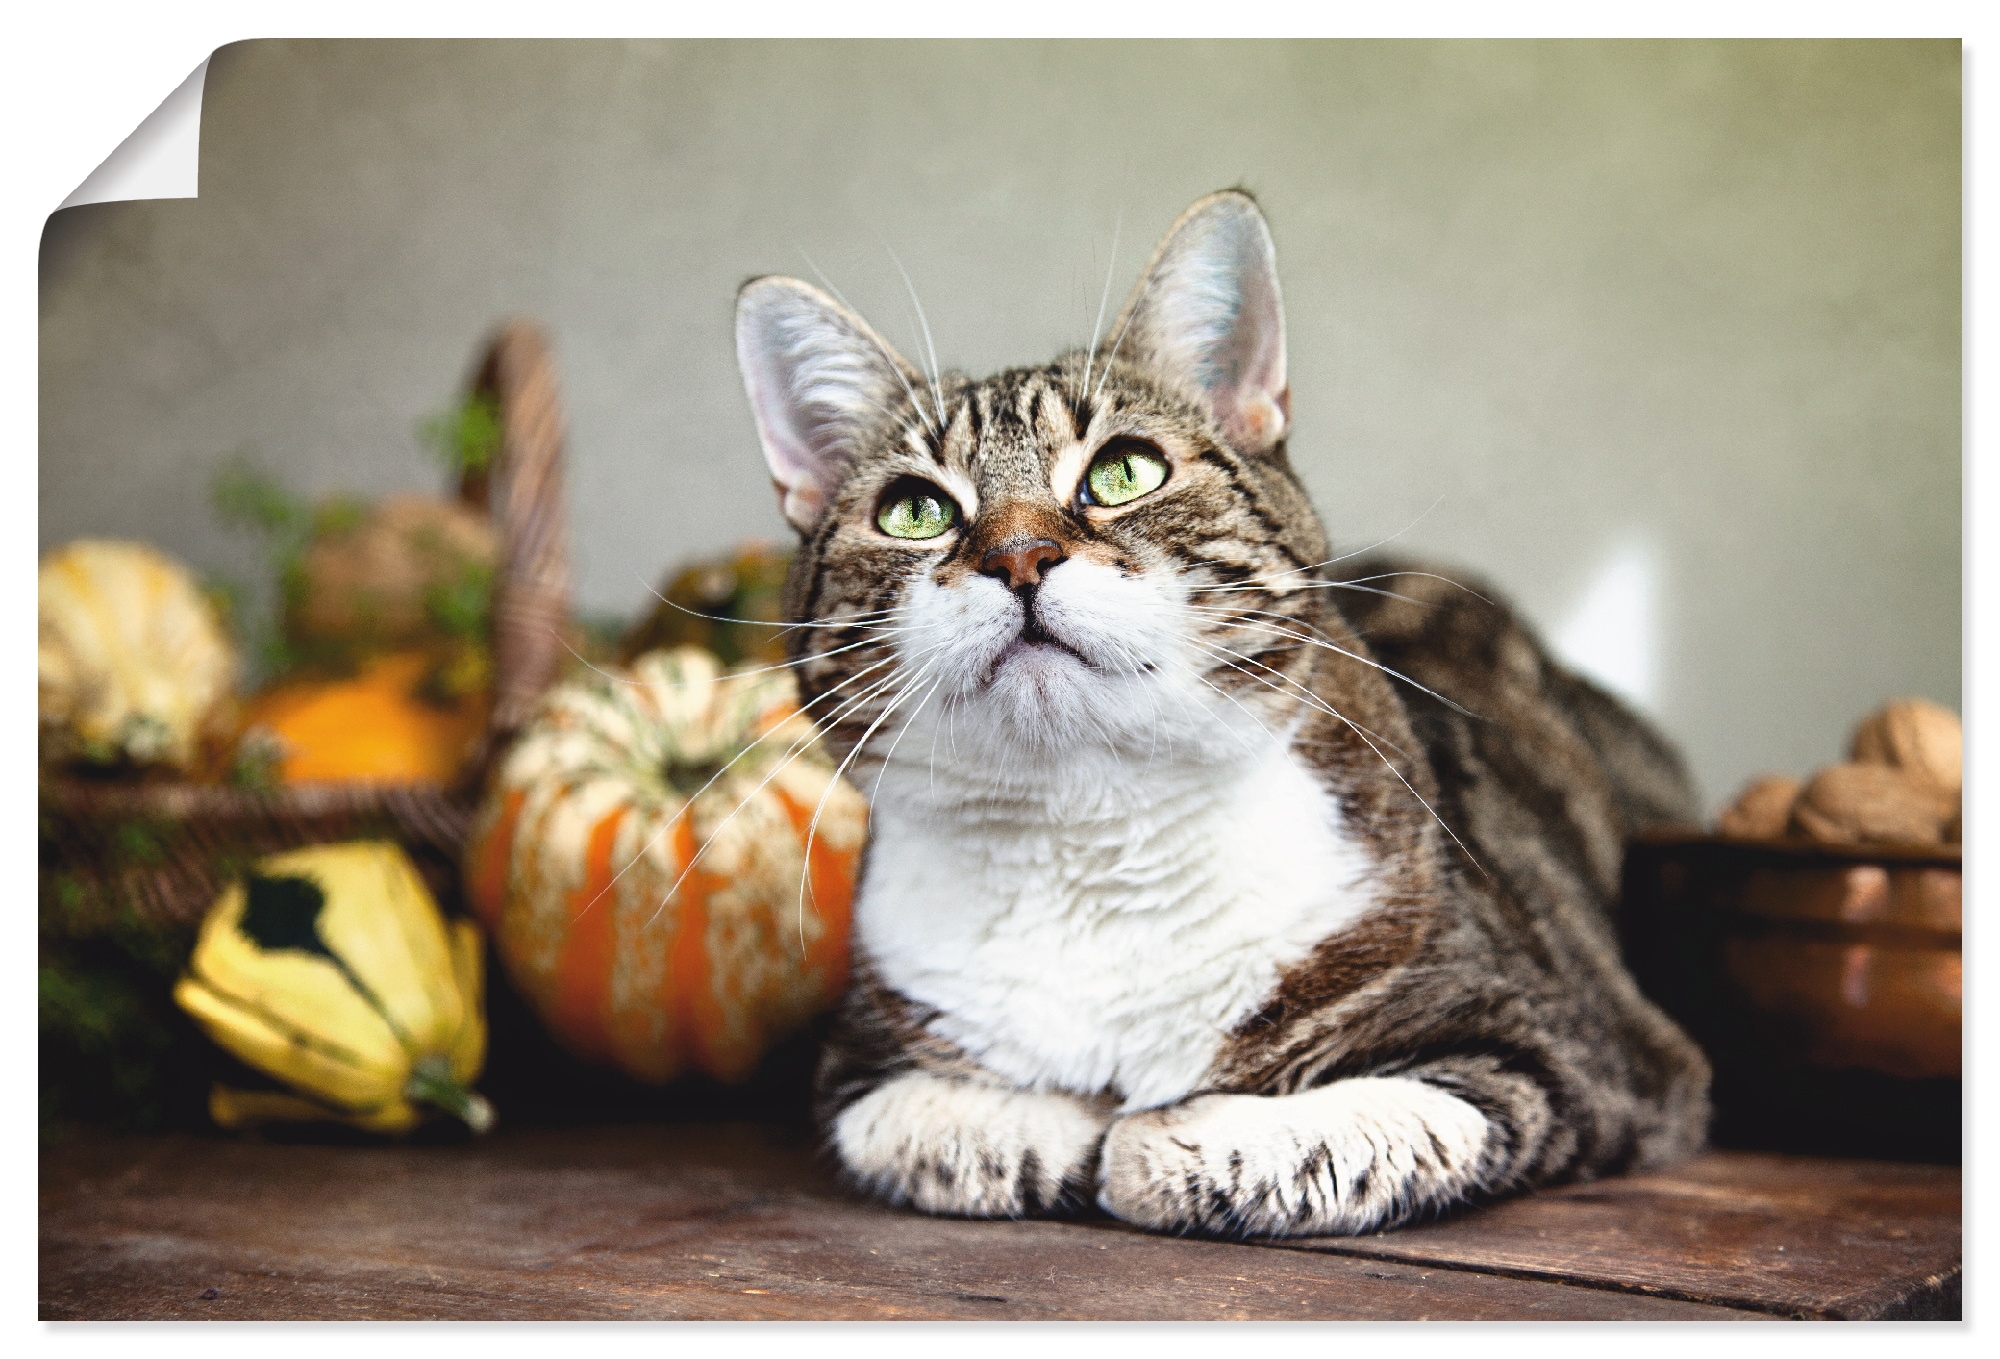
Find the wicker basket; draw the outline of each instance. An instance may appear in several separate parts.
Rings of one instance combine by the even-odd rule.
[[[43,911],[59,905],[67,933],[120,919],[171,928],[198,922],[225,883],[259,855],[293,847],[359,838],[391,838],[408,849],[436,892],[455,895],[457,859],[487,767],[564,665],[569,588],[563,486],[564,422],[554,365],[546,340],[534,325],[518,321],[503,325],[488,347],[471,386],[496,400],[504,437],[493,469],[463,479],[461,497],[492,515],[500,544],[492,616],[496,695],[488,727],[456,784],[328,782],[261,791],[183,782],[118,783],[68,776],[43,776],[39,788]],[[51,886],[65,899],[50,902]]]

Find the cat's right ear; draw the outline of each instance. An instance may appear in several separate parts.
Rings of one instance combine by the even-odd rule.
[[[787,520],[802,534],[809,534],[829,507],[869,428],[883,419],[918,379],[909,365],[858,316],[812,285],[788,277],[769,276],[752,279],[739,291],[735,329],[739,365],[767,461]]]

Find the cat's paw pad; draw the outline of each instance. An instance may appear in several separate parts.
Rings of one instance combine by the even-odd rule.
[[[1458,1203],[1477,1181],[1489,1131],[1485,1117],[1469,1104],[1421,1081],[1393,1078],[1356,1078],[1290,1096],[1209,1095],[1118,1119],[1106,1134],[1100,1160],[1099,1204],[1118,1218],[1158,1230],[1241,1235],[1339,1234],[1373,1230]]]
[[[831,1125],[831,1142],[845,1169],[867,1190],[893,1203],[908,1204],[928,1212],[975,1217],[1022,1217],[1087,1202],[1099,1144],[1109,1111],[1065,1095],[1022,1091],[914,1072],[888,1081],[840,1112]]]

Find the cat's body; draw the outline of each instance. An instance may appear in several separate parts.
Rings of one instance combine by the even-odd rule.
[[[874,810],[853,930],[856,975],[821,1062],[820,1106],[833,1152],[861,1185],[930,1211],[1007,1216],[1089,1203],[1158,1229],[1274,1233],[1370,1230],[1525,1185],[1669,1160],[1698,1146],[1706,1124],[1706,1065],[1688,1041],[1639,996],[1619,963],[1608,914],[1626,834],[1694,810],[1674,756],[1616,703],[1556,667],[1504,609],[1433,574],[1329,566],[1324,532],[1285,460],[1284,339],[1268,236],[1248,198],[1228,193],[1198,203],[1162,244],[1105,347],[983,381],[917,374],[843,307],[788,279],[749,284],[739,311],[739,352],[780,495],[804,542],[791,581],[802,690]]]

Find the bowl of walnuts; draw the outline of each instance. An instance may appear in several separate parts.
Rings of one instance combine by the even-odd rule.
[[[1846,759],[1802,778],[1770,773],[1751,781],[1719,816],[1713,833],[1644,836],[1628,854],[1621,924],[1628,961],[1641,986],[1706,1048],[1715,1067],[1716,1138],[1723,1143],[1944,1159],[1959,1155],[1962,1046],[1962,729],[1956,714],[1924,699],[1899,699],[1873,712],[1854,729]]]

